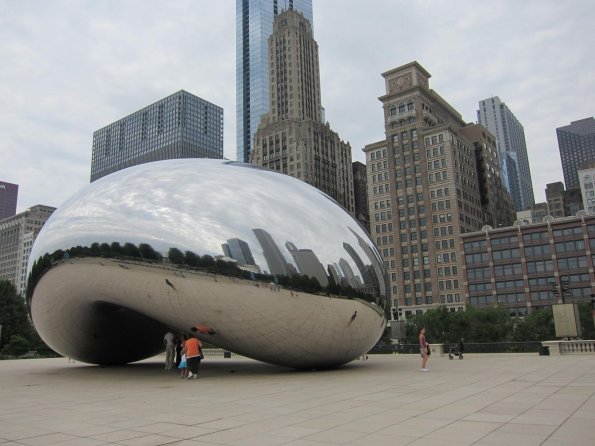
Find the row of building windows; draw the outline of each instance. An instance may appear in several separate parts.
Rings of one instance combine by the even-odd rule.
[[[373,195],[383,194],[388,193],[390,193],[390,183],[389,183],[373,187]]]
[[[391,206],[390,198],[386,200],[375,201],[374,204],[374,209],[376,210],[386,208],[390,208]]]
[[[370,153],[370,159],[373,161],[377,159],[387,158],[387,149],[385,148],[382,149],[378,150]]]
[[[416,216],[415,207],[411,206],[413,207],[408,207],[407,209],[403,208],[398,209],[398,214],[399,218],[404,218],[408,216],[412,217]],[[420,214],[425,214],[425,206],[420,204],[417,208],[417,213]]]
[[[436,198],[449,197],[450,195],[450,191],[448,187],[444,188],[439,188],[430,190],[430,198],[432,199]]]
[[[419,253],[419,245],[415,244],[410,246],[406,245],[402,245],[401,248],[401,254],[406,255],[410,253],[415,254]],[[427,243],[422,243],[421,248],[422,253],[427,253],[428,249],[428,247]]]
[[[558,270],[563,271],[588,267],[586,256],[572,257],[557,259]],[[531,274],[553,272],[553,262],[550,258],[544,260],[526,261],[527,274]],[[494,273],[497,278],[511,274],[522,274],[520,263],[500,265],[494,266]],[[474,280],[489,277],[489,269],[486,267],[482,268],[471,268],[467,270],[467,276],[470,280]],[[487,253],[482,253],[478,254],[466,254],[466,261],[467,265],[472,265],[476,263],[487,262]]]
[[[413,276],[413,279],[417,280],[421,279],[421,272],[419,269],[411,272],[409,271],[403,271],[402,276],[404,281],[409,281]],[[429,269],[423,269],[423,275],[425,279],[427,279],[431,277],[431,270]]]
[[[403,243],[408,241],[409,240],[414,241],[418,240],[418,235],[417,231],[411,231],[409,232],[402,232],[400,235],[400,241]],[[423,240],[427,239],[427,231],[425,230],[421,230],[419,234],[420,238]]]

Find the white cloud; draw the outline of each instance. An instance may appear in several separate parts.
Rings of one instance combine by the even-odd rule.
[[[73,1],[61,0],[9,2],[0,0],[0,61],[0,179],[19,184],[19,211],[38,203],[57,206],[89,182],[92,132],[182,88],[224,108],[225,118],[225,156],[235,160],[235,1],[176,0],[166,1]],[[555,1],[400,1],[314,0],[314,32],[320,48],[321,88],[327,119],[344,140],[351,142],[354,160],[363,160],[362,147],[383,137],[384,131],[379,96],[385,93],[381,73],[416,59],[432,74],[431,87],[455,107],[467,122],[476,121],[477,101],[497,94],[510,107],[525,128],[536,198],[543,201],[545,183],[562,180],[555,128],[593,115],[595,62],[592,57],[594,3],[587,0],[565,4]]]

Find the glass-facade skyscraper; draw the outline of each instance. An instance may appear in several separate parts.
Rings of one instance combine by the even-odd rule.
[[[501,165],[501,170],[504,183],[514,202],[517,211],[526,210],[534,204],[534,194],[523,126],[507,106],[499,97],[495,96],[484,100],[479,101],[479,108],[477,112],[478,122],[488,129],[497,139],[497,144]]]
[[[571,122],[571,124],[557,128],[556,130],[563,173],[566,190],[580,187],[579,181],[578,170],[587,162],[591,162],[595,160],[595,120],[592,116],[591,117]]]
[[[261,115],[269,111],[269,80],[268,39],[273,30],[273,23],[275,16],[285,10],[295,10],[302,13],[309,22],[313,24],[312,0],[236,0],[236,118],[237,161],[248,162],[253,143],[253,139],[259,123]]]
[[[188,92],[181,90],[109,125],[94,132],[91,171],[91,182],[116,171],[143,163],[162,160],[186,158],[223,158],[223,109]]]

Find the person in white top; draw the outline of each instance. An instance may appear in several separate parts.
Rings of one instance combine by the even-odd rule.
[[[165,370],[169,370],[173,368],[174,364],[175,356],[175,335],[169,330],[165,335],[163,341],[166,348]]]

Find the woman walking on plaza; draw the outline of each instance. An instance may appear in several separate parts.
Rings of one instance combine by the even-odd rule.
[[[426,372],[430,370],[426,367],[427,360],[429,355],[429,345],[426,339],[425,332],[425,327],[421,328],[419,336],[420,352],[422,356],[422,366],[421,371],[422,371]]]

